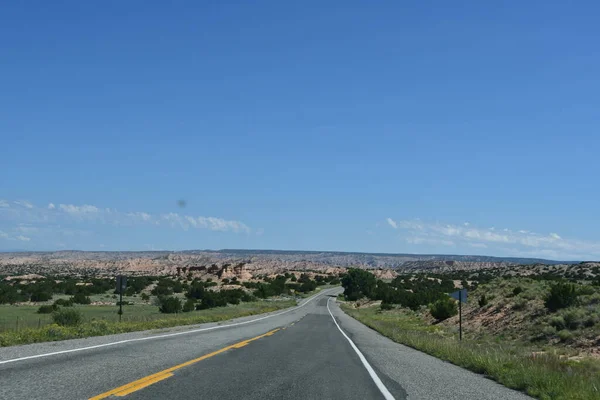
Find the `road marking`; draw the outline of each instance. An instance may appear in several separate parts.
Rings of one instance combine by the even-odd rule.
[[[69,353],[95,349],[99,348],[140,341],[152,340],[201,332],[219,329],[248,324],[281,315],[301,308],[316,298],[334,289],[327,289],[310,297],[303,303],[280,313],[274,314],[251,320],[225,325],[218,325],[213,327],[203,328],[179,332],[140,338],[128,339],[119,341],[73,349],[59,351],[24,357],[0,361],[0,365],[26,360],[40,358]]]
[[[246,346],[251,342],[261,338],[271,336],[281,329],[278,328],[261,335],[237,343],[223,348],[195,359],[188,361],[148,376],[142,378],[130,383],[121,386],[106,392],[90,398],[89,400],[99,400],[104,399],[110,396],[123,397],[158,382],[173,376],[173,372],[184,367],[191,365],[224,352],[231,349],[237,349]]]
[[[327,301],[327,309],[333,320],[338,329],[342,334],[348,341],[352,347],[359,357],[363,365],[367,370],[370,376],[386,400],[394,400],[394,398],[382,382],[364,356],[350,338],[346,335],[337,322],[331,311],[329,307],[329,302],[330,298]]]

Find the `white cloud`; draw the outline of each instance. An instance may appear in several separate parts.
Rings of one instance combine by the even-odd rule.
[[[32,226],[20,226],[15,229],[15,230],[22,233],[28,234],[35,233],[39,231],[39,228]]]
[[[509,229],[497,230],[493,228],[480,228],[463,224],[458,225],[435,223],[425,223],[420,220],[402,220],[397,222],[392,220],[408,243],[415,244],[446,245],[463,245],[478,248],[493,248],[499,251],[504,251],[509,247],[512,254],[532,252],[536,254],[554,254],[553,258],[574,260],[583,259],[600,259],[600,241],[588,241],[576,239],[567,239],[554,232],[547,235],[542,235],[526,230],[513,231]]]
[[[18,201],[14,201],[13,203],[17,205],[19,205],[23,207],[28,209],[32,209],[34,207],[32,203],[31,203],[27,201],[22,200]]]
[[[437,239],[419,236],[415,237],[412,237],[406,238],[406,242],[410,244],[420,244],[437,245],[449,246],[453,246],[457,245],[451,240]]]
[[[387,222],[392,228],[397,229],[398,227],[396,222],[390,218],[388,217],[386,220]]]
[[[94,214],[99,212],[99,209],[95,206],[91,205],[87,205],[77,206],[70,204],[60,204],[58,208],[63,211],[73,215],[79,215]]]
[[[9,203],[5,200],[0,199],[0,208],[8,208],[10,207]]]
[[[153,218],[150,214],[143,212],[131,212],[126,214],[126,216],[143,221],[149,221]],[[106,213],[111,213],[110,209],[105,209]]]
[[[154,214],[140,211],[126,212],[121,212],[113,208],[106,208],[87,204],[79,205],[46,203],[46,206],[39,207],[24,201],[1,201],[7,206],[1,208],[2,216],[0,228],[5,229],[0,234],[0,239],[29,241],[57,246],[59,239],[68,239],[70,244],[82,237],[87,237],[99,231],[97,227],[93,228],[91,224],[103,224],[102,233],[111,226],[117,229],[125,227],[142,226],[152,227],[158,229],[169,227],[178,228],[187,231],[191,229],[203,229],[222,232],[251,233],[252,231],[246,224],[240,221],[208,216],[199,216],[181,215],[176,213]],[[263,231],[256,231],[259,236]]]
[[[469,243],[469,246],[477,248],[487,248],[488,246],[486,244],[482,243]]]

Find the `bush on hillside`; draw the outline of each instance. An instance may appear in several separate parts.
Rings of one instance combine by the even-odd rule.
[[[513,305],[512,309],[516,311],[518,311],[523,310],[527,308],[528,301],[525,299],[517,299]]]
[[[175,297],[165,297],[160,299],[160,303],[159,310],[161,313],[178,313],[182,311],[182,304],[181,300]]]
[[[54,305],[58,306],[69,307],[73,306],[73,301],[70,299],[57,299],[56,301],[55,299]]]
[[[53,321],[57,324],[61,326],[77,326],[82,322],[83,318],[81,313],[75,309],[60,309],[56,311],[52,314]]]
[[[551,326],[557,329],[555,330],[560,330],[565,329],[566,325],[566,323],[563,317],[561,316],[555,316],[551,318],[549,322],[550,326]]]
[[[363,297],[374,298],[377,285],[377,281],[374,275],[370,272],[362,269],[350,268],[341,281],[342,285],[344,288],[344,293],[346,300],[354,301]],[[302,280],[298,281],[302,283]]]
[[[195,301],[192,299],[188,299],[183,306],[182,312],[190,312],[194,310],[195,308]]]
[[[514,288],[512,292],[514,297],[515,296],[516,296],[523,292],[523,288],[519,286],[518,286]]]
[[[32,293],[30,297],[31,302],[42,302],[46,301],[51,300],[52,296],[52,294],[48,292],[44,291],[37,291],[33,293]]]
[[[76,293],[70,300],[72,300],[73,303],[78,304],[91,304],[91,300],[89,296],[88,298],[84,293],[78,292],[80,293]]]
[[[584,325],[587,316],[584,310],[578,309],[570,310],[564,313],[563,316],[565,323],[566,327],[570,330],[574,330]]]
[[[445,298],[437,301],[430,306],[430,312],[433,317],[438,321],[442,321],[451,317],[458,313],[456,302],[450,298]]]
[[[560,282],[551,286],[550,290],[546,297],[545,302],[545,306],[551,311],[556,311],[559,309],[568,307],[577,304],[577,293],[576,286],[572,284]]]
[[[478,301],[479,307],[483,307],[487,305],[488,303],[488,301],[485,295],[486,294],[482,294],[479,299]]]

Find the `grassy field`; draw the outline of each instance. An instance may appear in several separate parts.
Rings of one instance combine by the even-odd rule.
[[[534,397],[545,400],[581,400],[600,399],[600,361],[589,358],[582,358],[575,360],[563,359],[559,354],[548,352],[541,354],[534,353],[535,349],[522,342],[516,341],[500,341],[482,335],[458,342],[455,331],[440,324],[432,325],[411,310],[397,309],[382,312],[378,307],[353,308],[346,304],[342,304],[343,310],[353,317],[395,341],[409,346],[475,372],[485,375],[508,387],[525,392]]]
[[[118,323],[117,306],[74,306],[74,308],[82,312],[84,321],[79,325],[71,327],[48,324],[51,320],[51,315],[40,315],[35,313],[38,307],[32,306],[2,306],[0,310],[1,316],[14,324],[18,316],[21,322],[19,329],[13,329],[0,332],[0,346],[6,346],[104,335],[203,323],[221,321],[284,309],[296,305],[296,300],[281,300],[279,301],[258,301],[178,314],[161,314],[156,306],[145,305],[125,306],[124,311],[123,321]],[[37,328],[40,318],[44,318],[46,325]]]
[[[13,331],[24,328],[33,328],[42,327],[52,323],[52,316],[48,314],[38,314],[37,311],[41,305],[46,305],[51,304],[58,299],[69,299],[70,296],[58,295],[54,295],[51,301],[38,303],[35,305],[0,305],[0,333],[7,331]],[[113,295],[105,294],[107,295],[95,295],[89,296],[92,302],[101,302],[111,303],[111,305],[75,305],[74,307],[82,313],[85,321],[90,321],[94,319],[103,319],[109,321],[118,321],[118,307],[116,304],[119,298],[113,298]],[[145,321],[158,318],[158,317],[167,318],[171,316],[159,312],[157,306],[143,301],[138,296],[134,297],[124,296],[122,301],[135,304],[122,306],[124,313],[122,317],[122,321]],[[175,296],[184,299],[183,293]]]

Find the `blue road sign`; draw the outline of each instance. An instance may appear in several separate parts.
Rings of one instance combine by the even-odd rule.
[[[467,301],[467,289],[462,289],[460,290],[450,294],[450,298],[451,297],[464,303],[468,302]]]

